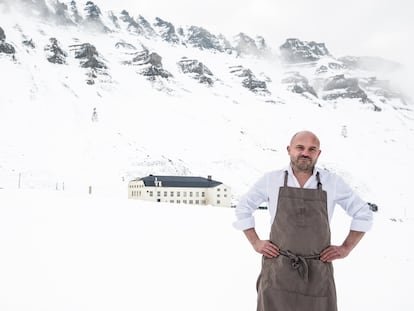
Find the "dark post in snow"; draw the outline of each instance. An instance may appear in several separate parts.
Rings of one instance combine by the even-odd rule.
[[[95,107],[93,110],[91,121],[92,119],[92,122],[97,122],[98,120],[98,115]]]

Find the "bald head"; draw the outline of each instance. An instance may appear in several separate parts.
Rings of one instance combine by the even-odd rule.
[[[300,131],[293,135],[290,142],[290,146],[294,145],[295,141],[304,139],[312,142],[319,150],[320,144],[320,142],[318,138],[313,132],[307,131]]]

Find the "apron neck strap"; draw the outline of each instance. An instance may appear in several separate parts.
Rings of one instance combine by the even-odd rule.
[[[318,190],[322,190],[322,184],[320,180],[320,175],[318,171],[316,174],[317,184],[317,188]]]
[[[285,189],[287,186],[288,174],[288,170],[285,170],[284,185]]]

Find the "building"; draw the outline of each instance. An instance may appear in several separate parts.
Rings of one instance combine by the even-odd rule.
[[[212,180],[211,175],[207,178],[187,176],[162,176],[151,175],[130,181],[128,185],[128,199],[137,199],[156,202],[163,202],[184,204],[207,205],[231,207],[231,191],[230,187],[218,181]]]

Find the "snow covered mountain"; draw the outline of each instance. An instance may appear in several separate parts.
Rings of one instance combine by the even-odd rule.
[[[314,130],[320,137],[322,142],[321,166],[338,172],[358,189],[367,200],[374,201],[395,217],[411,215],[408,199],[409,186],[399,174],[412,172],[411,164],[414,121],[413,102],[391,78],[403,67],[392,61],[370,57],[334,56],[323,43],[301,41],[297,38],[287,38],[285,42],[276,42],[242,33],[230,38],[195,25],[175,25],[162,16],[151,19],[126,9],[121,11],[102,10],[98,2],[21,0],[0,2],[0,144],[0,188],[46,188],[85,192],[90,184],[98,191],[126,195],[126,184],[130,179],[148,174],[209,175],[232,186],[235,199],[264,171],[286,165],[288,159],[284,148],[293,133],[302,129]],[[395,194],[400,200],[398,208],[393,204]],[[398,190],[391,196],[388,190],[390,186]]]

